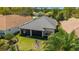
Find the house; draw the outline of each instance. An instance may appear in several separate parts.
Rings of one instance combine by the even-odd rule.
[[[25,22],[27,22],[31,20],[33,18],[30,16],[26,16],[14,15],[0,15],[0,35],[3,35],[9,32],[11,33],[15,33],[19,31],[19,26],[23,24]]]
[[[40,17],[36,19],[31,21],[32,22],[27,23],[20,27],[20,33],[26,36],[47,36],[51,34],[52,33],[54,33],[57,25],[57,21],[54,19],[50,18],[46,16],[41,16],[43,17]]]
[[[79,19],[72,17],[73,18],[69,18],[66,22],[66,19],[65,21],[61,21],[60,23],[62,28],[68,33],[72,33],[70,32],[75,31],[75,33],[79,38]]]

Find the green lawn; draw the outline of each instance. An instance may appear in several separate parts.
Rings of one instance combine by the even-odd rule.
[[[19,39],[19,42],[17,43],[19,47],[20,50],[23,51],[27,51],[32,49],[35,50],[36,50],[38,49],[35,49],[35,40],[37,39],[27,37],[23,37],[19,35],[15,36]],[[46,40],[39,40],[40,44],[40,48],[38,50],[42,50],[43,44],[43,42]]]

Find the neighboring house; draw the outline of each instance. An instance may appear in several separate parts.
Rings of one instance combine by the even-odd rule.
[[[19,31],[19,26],[20,26],[25,22],[27,22],[31,20],[33,18],[30,16],[26,16],[14,15],[0,15],[0,35],[3,35],[9,32],[11,33],[15,33]]]
[[[24,25],[20,27],[21,33],[22,34],[26,36],[28,35],[29,36],[47,36],[52,33],[54,33],[57,25],[57,21],[54,19],[44,16],[40,17],[37,19],[25,24]]]
[[[64,21],[59,22],[61,23],[61,27],[68,33],[72,33],[70,32],[75,31],[75,33],[79,38],[79,19],[73,18],[68,19],[70,20]]]

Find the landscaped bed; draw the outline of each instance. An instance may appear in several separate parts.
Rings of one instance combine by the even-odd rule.
[[[25,37],[18,35],[15,36],[19,39],[19,40],[17,44],[18,44],[19,50],[23,51],[34,50],[42,50],[44,45],[45,40],[35,39],[36,38]],[[39,44],[39,48],[36,48],[36,40],[37,40]]]

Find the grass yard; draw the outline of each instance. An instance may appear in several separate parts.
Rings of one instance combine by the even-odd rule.
[[[19,40],[19,42],[17,43],[19,47],[19,50],[23,51],[34,50],[42,50],[42,47],[45,45],[43,44],[45,40],[39,40],[37,39],[39,41],[40,43],[40,48],[39,49],[35,49],[35,41],[36,39],[27,37],[23,37],[19,35],[16,35],[16,36]]]

